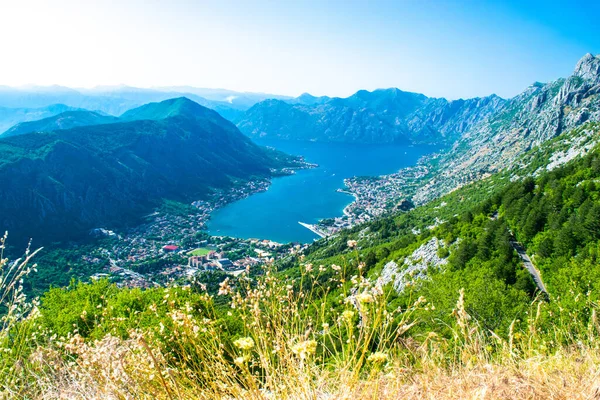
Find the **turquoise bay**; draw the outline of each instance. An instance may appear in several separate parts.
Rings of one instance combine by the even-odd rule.
[[[298,224],[298,222],[315,223],[324,218],[329,218],[342,215],[343,208],[353,200],[352,196],[335,191],[339,188],[344,188],[343,179],[355,176],[373,176],[392,173],[404,167],[414,165],[421,156],[435,151],[437,147],[412,145],[374,145],[286,141],[270,139],[258,139],[254,141],[260,145],[273,147],[286,153],[305,156],[306,161],[318,164],[318,168],[299,171],[294,175],[273,179],[272,184],[266,192],[259,193],[216,210],[208,223],[208,232],[213,235],[224,235],[241,238],[256,238],[267,239],[283,243],[292,242],[308,243],[318,238],[314,233]]]

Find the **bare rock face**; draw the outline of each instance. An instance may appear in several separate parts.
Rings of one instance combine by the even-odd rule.
[[[579,77],[589,82],[597,84],[600,83],[600,55],[595,56],[590,53],[588,53],[578,62],[575,68],[574,75]]]
[[[383,286],[391,282],[398,293],[402,292],[408,283],[414,280],[425,278],[428,266],[439,267],[447,264],[447,259],[443,259],[438,256],[438,248],[444,244],[435,237],[430,240],[419,247],[409,256],[405,259],[403,264],[400,267],[396,262],[391,261],[386,264],[377,282],[379,286]]]
[[[525,152],[565,132],[578,127],[584,123],[600,121],[600,57],[587,54],[577,64],[573,73],[570,77],[545,84],[536,82],[519,95],[509,100],[500,110],[467,131],[440,163],[441,167],[438,174],[428,182],[424,186],[413,198],[415,204],[422,204],[454,189],[511,166]]]

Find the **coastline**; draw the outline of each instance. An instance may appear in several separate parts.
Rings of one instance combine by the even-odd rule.
[[[339,188],[338,190],[337,188],[337,192],[346,194],[351,196],[355,199],[354,200],[344,207],[342,211],[343,215],[347,217],[353,217],[353,215],[348,211],[351,206],[359,201],[359,197],[357,193],[351,192],[345,189],[343,189]]]

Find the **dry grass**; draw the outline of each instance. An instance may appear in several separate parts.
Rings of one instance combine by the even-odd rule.
[[[410,336],[416,310],[432,306],[423,298],[416,299],[412,305],[404,309],[389,310],[387,297],[380,288],[359,275],[345,282],[344,266],[316,267],[305,265],[300,279],[294,282],[282,281],[268,272],[257,280],[248,279],[236,288],[223,281],[220,294],[231,296],[231,314],[243,321],[245,331],[242,336],[231,338],[224,334],[222,324],[208,315],[201,320],[194,316],[190,307],[172,308],[170,325],[131,331],[126,339],[108,335],[100,340],[87,340],[76,334],[54,341],[38,341],[37,349],[4,359],[3,371],[14,371],[2,378],[3,398],[67,399],[346,399],[600,399],[600,354],[597,322],[592,316],[590,325],[572,324],[585,330],[586,343],[574,340],[566,346],[548,349],[537,325],[543,303],[534,304],[525,334],[511,332],[506,340],[482,329],[466,312],[461,291],[454,312],[453,338],[443,338],[432,332],[419,343]],[[319,300],[334,286],[342,289],[335,308]],[[29,313],[19,322],[4,328],[4,337],[15,327],[30,326],[36,316]],[[581,337],[556,328],[555,337]],[[209,310],[213,305],[213,298],[207,294],[204,299]],[[169,288],[164,293],[164,302],[169,303]],[[323,282],[324,273],[332,273],[333,277]],[[299,292],[297,284],[306,289]]]
[[[80,369],[65,365],[56,373],[38,382],[44,390],[35,397],[42,399],[122,399],[129,398],[152,399],[215,399],[219,398],[242,399],[457,399],[600,399],[600,360],[599,355],[584,351],[525,359],[509,365],[483,363],[469,367],[459,366],[449,369],[433,365],[427,365],[417,369],[413,366],[404,366],[393,361],[384,370],[359,379],[350,371],[334,371],[316,368],[313,373],[296,374],[276,383],[281,387],[278,392],[250,388],[227,379],[219,392],[199,385],[176,373],[165,386],[155,380],[150,379],[151,375],[128,373],[130,382],[106,379],[110,374],[108,366],[93,365],[90,369]],[[126,348],[130,349],[130,345],[122,344]]]

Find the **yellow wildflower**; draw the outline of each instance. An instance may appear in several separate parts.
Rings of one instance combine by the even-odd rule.
[[[250,337],[244,337],[238,339],[234,341],[234,345],[242,350],[249,350],[253,348],[254,346],[254,342],[252,338]]]
[[[387,354],[383,352],[375,352],[370,355],[367,359],[368,362],[371,362],[375,364],[380,364],[386,362],[388,358]]]
[[[304,359],[311,355],[315,353],[317,345],[317,342],[314,340],[307,340],[297,343],[292,346],[292,352],[298,356],[302,359]]]
[[[355,296],[358,302],[361,303],[370,303],[374,301],[374,300],[373,296],[369,293],[365,292],[361,292],[363,293],[360,293]]]

